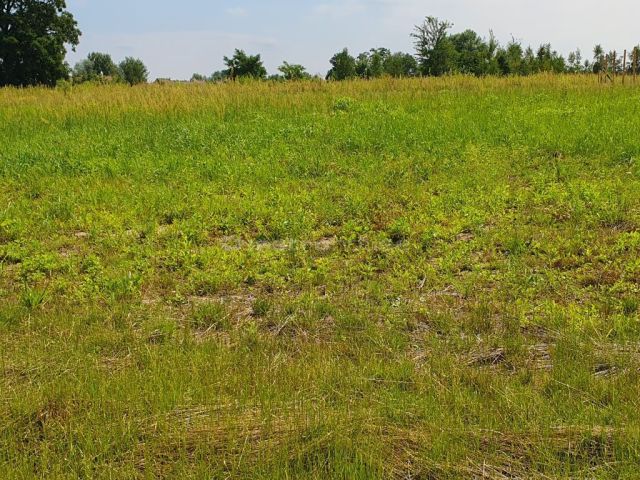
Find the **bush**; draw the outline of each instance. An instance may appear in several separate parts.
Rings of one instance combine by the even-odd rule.
[[[142,61],[128,56],[124,61],[120,63],[119,67],[123,80],[131,85],[131,86],[148,82],[148,70]]]

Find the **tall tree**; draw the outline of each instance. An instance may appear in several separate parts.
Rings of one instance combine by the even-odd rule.
[[[147,82],[148,78],[148,71],[142,60],[136,59],[128,56],[125,60],[120,63],[119,68],[123,79],[131,86]]]
[[[524,52],[521,44],[514,39],[504,48],[500,48],[496,57],[500,72],[503,75],[526,75],[530,72],[526,72],[526,64],[524,58]]]
[[[232,57],[224,57],[224,62],[227,67],[228,78],[234,79],[241,77],[246,77],[258,79],[264,79],[267,75],[267,71],[261,59],[261,55],[247,55],[245,51],[238,49],[236,49]]]
[[[495,48],[493,43],[493,35],[490,43],[485,42],[477,33],[471,30],[467,30],[463,32],[456,34],[450,36],[450,40],[454,47],[456,52],[455,62],[457,71],[464,74],[472,74],[478,76],[484,75],[490,73],[489,68],[490,64],[495,52]]]
[[[421,72],[425,75],[433,75],[437,76],[449,73],[454,70],[456,53],[455,48],[449,38],[448,32],[453,25],[446,21],[441,21],[435,17],[428,16],[421,25],[417,25],[412,35]]]
[[[599,73],[603,70],[604,66],[604,49],[600,44],[596,44],[593,50],[593,58],[594,62],[592,68],[594,73]]]
[[[68,77],[69,69],[65,62],[66,45],[71,45],[73,49],[78,43],[81,34],[73,17],[66,9],[65,0],[0,0],[0,86],[9,85],[21,86],[42,84],[52,86],[59,80]]]
[[[574,51],[570,52],[567,58],[568,70],[571,73],[580,73],[583,71],[582,54],[579,48]]]
[[[346,48],[334,55],[330,61],[332,67],[326,77],[329,80],[344,80],[356,77],[356,59],[350,55],[348,49]]]

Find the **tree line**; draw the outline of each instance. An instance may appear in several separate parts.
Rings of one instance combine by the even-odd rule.
[[[514,39],[502,46],[491,32],[486,39],[472,30],[452,34],[453,23],[427,16],[411,33],[415,49],[413,53],[393,52],[385,48],[376,48],[353,56],[346,47],[330,58],[331,67],[325,78],[337,81],[358,78],[436,76],[459,74],[480,76],[497,75],[529,75],[543,72],[564,73],[610,72],[621,73],[625,67],[622,55],[612,51],[606,52],[601,45],[595,45],[591,58],[585,58],[580,50],[573,51],[565,58],[547,43],[535,50]],[[92,82],[125,82],[132,85],[148,82],[148,71],[142,60],[128,57],[117,65],[108,53],[94,52],[71,68],[65,61],[67,45],[75,50],[81,34],[76,21],[66,9],[66,0],[0,0],[0,86],[54,85],[61,80],[70,80],[75,83]],[[300,80],[312,78],[303,65],[283,62],[277,74],[269,76],[261,57],[236,48],[232,56],[223,58],[225,68],[210,75],[194,74],[191,81],[224,81],[244,78],[282,80]],[[626,67],[629,72],[637,71],[640,58],[640,45],[631,49]]]
[[[514,39],[502,47],[491,31],[487,40],[471,29],[458,33],[451,33],[452,23],[433,17],[426,17],[423,23],[416,26],[411,34],[415,49],[415,53],[393,52],[386,48],[375,48],[355,56],[346,48],[334,55],[330,60],[331,67],[326,76],[326,80],[370,79],[384,76],[397,77],[438,76],[458,74],[481,76],[525,76],[540,73],[599,73],[604,72],[621,73],[625,67],[623,57],[614,51],[606,52],[601,45],[594,46],[592,58],[585,58],[579,49],[569,54],[566,59],[548,43],[541,45],[535,50]],[[191,79],[197,81],[217,81],[242,77],[251,77],[256,79],[295,80],[311,77],[302,65],[292,65],[286,62],[278,68],[280,73],[269,77],[259,55],[247,55],[243,50],[236,50],[233,57],[224,59],[227,68],[208,77],[196,73]],[[627,72],[637,71],[640,66],[640,46],[635,46],[628,53]]]

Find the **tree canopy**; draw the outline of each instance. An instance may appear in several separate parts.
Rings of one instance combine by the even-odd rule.
[[[247,77],[258,79],[264,79],[267,75],[267,71],[261,59],[261,55],[247,55],[244,50],[236,49],[232,57],[224,57],[224,62],[227,67],[227,76],[232,79]]]
[[[87,58],[77,63],[74,68],[72,74],[74,83],[80,83],[88,81],[101,80],[113,80],[117,81],[121,79],[122,75],[118,67],[113,61],[109,54],[96,52],[91,52]]]
[[[68,77],[69,69],[65,62],[66,44],[74,47],[78,44],[81,33],[74,18],[66,9],[65,0],[0,0],[0,86],[9,85],[22,86],[42,84],[47,85],[55,85],[57,81]]]
[[[328,73],[326,78],[329,80],[344,80],[356,77],[356,60],[349,52],[347,47],[340,52],[336,54],[331,58],[330,62],[332,66],[331,70]]]
[[[306,69],[304,66],[297,64],[290,64],[285,61],[278,69],[282,74],[285,80],[300,80],[311,77],[306,71]]]
[[[119,67],[123,80],[133,86],[137,84],[146,83],[148,79],[148,71],[142,60],[128,57],[120,63]]]

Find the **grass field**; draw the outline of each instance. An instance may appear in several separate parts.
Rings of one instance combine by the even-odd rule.
[[[245,478],[279,479],[637,478],[640,444],[640,86],[599,86],[593,76],[503,79],[460,78],[332,83],[119,86],[81,87],[69,91],[0,89],[0,475],[1,479]]]

